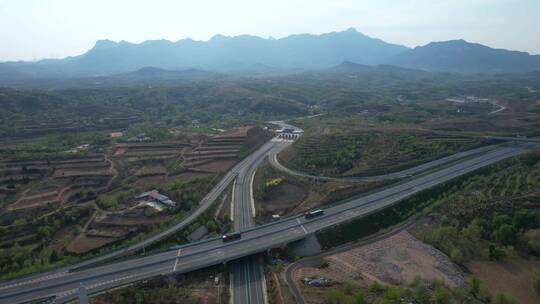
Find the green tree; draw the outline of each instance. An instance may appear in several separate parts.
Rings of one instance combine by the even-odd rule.
[[[496,260],[498,261],[503,259],[507,257],[507,255],[506,251],[492,244],[489,247],[489,258],[492,260]]]
[[[470,279],[470,280],[468,284],[468,292],[475,298],[481,301],[485,300],[488,298],[488,294],[487,289],[485,285],[478,277],[474,276]]]
[[[469,292],[473,297],[478,298],[478,296],[480,292],[482,283],[478,277],[473,276],[470,280],[469,285]]]
[[[336,290],[332,290],[325,293],[324,296],[325,303],[330,304],[341,304],[345,303],[346,299],[344,294]]]
[[[516,237],[516,230],[512,225],[504,223],[496,231],[495,235],[497,240],[500,242],[504,245],[512,245],[515,243]]]
[[[363,304],[365,303],[365,299],[364,294],[361,290],[358,290],[352,295],[351,304]]]
[[[457,263],[461,263],[465,260],[464,259],[462,252],[457,248],[453,248],[450,252],[450,256],[451,260]]]
[[[443,285],[439,284],[435,287],[434,294],[435,303],[440,304],[449,304],[451,298],[449,293]]]
[[[38,230],[38,234],[39,236],[47,239],[51,237],[53,233],[54,232],[53,227],[46,225],[45,226],[39,227]]]
[[[211,232],[215,232],[218,231],[219,228],[216,223],[212,220],[208,220],[206,224],[207,229]]]
[[[424,284],[420,283],[414,289],[414,297],[418,302],[420,304],[430,304],[431,302],[431,296],[429,290]]]
[[[50,262],[55,262],[59,260],[58,254],[56,250],[53,250],[50,257]]]
[[[343,292],[347,295],[352,295],[356,288],[351,282],[348,281],[343,284]]]

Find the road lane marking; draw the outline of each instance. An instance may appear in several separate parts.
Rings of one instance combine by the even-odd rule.
[[[233,183],[231,195],[230,212],[230,218],[231,222],[234,222],[234,207],[235,191],[235,187],[237,180],[238,176],[236,176],[233,181]]]
[[[9,288],[16,287],[33,283],[41,282],[42,281],[57,278],[63,276],[67,274],[68,273],[64,271],[59,273],[53,274],[46,276],[33,279],[24,281],[18,283],[2,286],[0,286],[0,290]]]
[[[256,216],[255,203],[253,195],[253,185],[255,173],[257,172],[258,166],[254,171],[250,178],[250,187],[249,189],[250,201],[252,217],[254,217]]]
[[[175,263],[173,268],[173,272],[175,272],[177,267],[178,261],[178,259],[181,253],[181,249],[180,247],[177,254],[177,258],[175,259]]]

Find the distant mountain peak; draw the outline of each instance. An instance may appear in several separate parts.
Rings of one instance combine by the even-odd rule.
[[[216,34],[210,38],[209,41],[221,41],[225,40],[229,38],[231,38],[231,37],[220,34]]]
[[[540,69],[540,55],[532,56],[525,52],[513,51],[502,49],[491,48],[481,44],[468,42],[462,39],[443,41],[431,42],[423,46],[418,46],[413,49],[398,55],[389,61],[392,64],[409,68],[422,69],[432,71],[442,71],[466,73],[486,73],[523,72],[536,70]]]
[[[117,44],[118,43],[108,39],[103,39],[101,40],[97,40],[93,49],[105,49],[116,46]]]

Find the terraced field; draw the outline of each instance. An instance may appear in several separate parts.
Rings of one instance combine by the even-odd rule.
[[[14,210],[43,207],[49,205],[60,205],[77,198],[81,190],[96,192],[103,190],[115,174],[111,162],[103,155],[96,154],[83,157],[77,157],[65,159],[48,159],[21,161],[12,161],[8,160],[0,162],[1,185],[3,190],[0,195],[2,202],[8,203],[2,206],[8,210]]]
[[[244,127],[231,134],[217,136],[210,138],[202,143],[193,150],[183,154],[183,161],[181,164],[182,167],[190,171],[205,173],[214,173],[225,172],[237,162],[240,154],[248,139],[248,135],[251,129],[248,127]]]

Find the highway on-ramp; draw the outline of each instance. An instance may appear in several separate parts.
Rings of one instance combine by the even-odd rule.
[[[308,235],[323,229],[378,211],[414,194],[491,164],[520,154],[537,145],[536,143],[517,143],[513,145],[504,146],[433,172],[399,183],[365,196],[325,209],[324,215],[308,220],[301,216],[294,216],[278,221],[244,230],[240,240],[224,243],[218,238],[186,245],[178,249],[153,255],[63,274],[52,278],[12,285],[4,284],[0,289],[0,303],[17,303],[50,296],[58,296],[61,302],[74,297],[78,287],[82,284],[93,293],[157,276],[175,273],[182,273],[242,258],[304,238]]]

